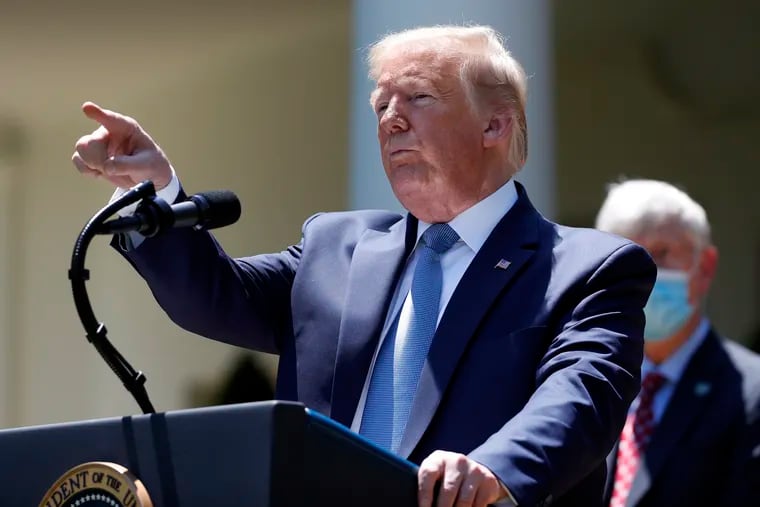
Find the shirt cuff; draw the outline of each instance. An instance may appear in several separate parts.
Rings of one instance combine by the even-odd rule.
[[[156,196],[170,204],[173,204],[179,194],[180,188],[179,181],[173,168],[171,168],[172,172],[172,176],[168,184],[164,187],[156,192]],[[133,215],[140,202],[136,202],[122,209],[117,212],[118,216],[123,217]],[[121,187],[117,187],[110,199],[109,204],[116,200],[129,190]]]
[[[180,191],[180,183],[172,166],[172,176],[169,183],[163,188],[156,192],[156,196],[170,204],[174,203],[178,196]],[[119,246],[126,251],[135,249],[144,241],[145,237],[136,231],[130,231],[119,236]],[[122,217],[133,215],[139,203],[139,201],[117,211],[117,216]],[[110,199],[109,204],[121,197],[128,189],[117,187]]]
[[[505,493],[504,497],[492,504],[493,505],[499,507],[515,507],[518,505],[511,493],[504,483],[500,479],[499,481],[502,489]]]

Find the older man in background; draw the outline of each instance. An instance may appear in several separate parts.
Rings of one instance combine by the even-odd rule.
[[[718,505],[757,505],[760,500],[760,356],[718,335],[705,314],[705,302],[716,271],[719,253],[711,240],[710,228],[704,208],[683,192],[668,183],[652,180],[630,180],[611,187],[597,218],[596,228],[630,238],[646,248],[658,266],[657,280],[645,309],[645,357],[642,368],[643,379],[641,392],[632,406],[618,445],[608,458],[610,473],[607,487],[611,507],[633,506]]]
[[[370,101],[376,115],[382,163],[395,194],[409,213],[366,211],[318,214],[304,223],[301,241],[280,253],[231,259],[208,232],[177,228],[156,238],[121,238],[126,257],[146,280],[161,306],[185,329],[215,339],[280,355],[276,396],[302,402],[355,430],[381,447],[419,464],[419,505],[430,507],[436,482],[441,483],[437,507],[483,505],[498,502],[528,506],[555,501],[557,505],[601,505],[605,474],[604,460],[624,424],[627,408],[638,390],[643,346],[643,310],[656,270],[645,250],[629,241],[596,231],[566,228],[545,220],[531,205],[524,188],[512,179],[527,157],[526,80],[523,70],[489,27],[436,27],[411,30],[388,36],[370,49],[370,75],[377,84]],[[147,178],[153,181],[167,200],[185,199],[174,170],[162,151],[135,120],[87,102],[83,112],[102,126],[78,141],[72,162],[86,175],[102,177],[123,189]]]

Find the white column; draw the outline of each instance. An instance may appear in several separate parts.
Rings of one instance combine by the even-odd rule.
[[[524,67],[529,78],[528,85],[529,95],[527,109],[529,155],[527,164],[517,176],[517,180],[525,184],[532,202],[546,217],[552,217],[555,213],[553,70],[553,47],[551,13],[551,4],[548,0],[353,0],[353,16],[352,95],[350,133],[350,190],[349,203],[352,208],[376,208],[402,210],[384,175],[376,139],[376,121],[367,101],[373,85],[367,77],[366,48],[387,33],[418,26],[441,24],[479,24],[490,25],[504,35],[507,47]]]

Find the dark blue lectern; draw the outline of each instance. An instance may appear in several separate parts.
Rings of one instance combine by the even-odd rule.
[[[0,430],[0,507],[33,507],[38,505],[48,489],[68,470],[84,462],[103,461],[123,465],[143,482],[155,507],[248,506],[256,507],[339,506],[416,506],[416,466],[380,449],[338,424],[296,403],[272,401],[34,427]]]

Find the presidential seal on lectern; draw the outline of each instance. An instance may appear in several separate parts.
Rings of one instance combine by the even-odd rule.
[[[38,506],[40,507],[153,507],[147,491],[141,481],[121,465],[107,462],[90,462],[81,464],[70,469],[51,486]]]

